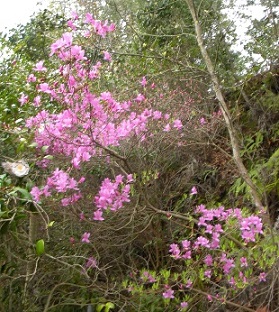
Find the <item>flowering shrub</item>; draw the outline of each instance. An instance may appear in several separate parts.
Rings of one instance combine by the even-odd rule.
[[[118,147],[123,141],[137,136],[143,141],[151,135],[148,131],[148,124],[156,122],[162,130],[168,131],[172,128],[179,130],[183,127],[181,121],[177,119],[171,121],[169,114],[164,117],[162,113],[156,110],[140,108],[138,107],[146,98],[140,94],[132,100],[120,102],[116,100],[110,92],[102,92],[98,95],[92,92],[94,81],[98,81],[103,64],[99,60],[95,65],[91,65],[82,47],[74,44],[74,31],[78,27],[73,25],[78,19],[77,15],[70,23],[73,32],[64,33],[61,38],[51,45],[51,56],[55,56],[60,60],[61,64],[58,70],[59,75],[52,84],[46,82],[37,83],[40,74],[46,74],[47,70],[42,61],[36,64],[28,78],[28,83],[36,83],[35,87],[39,93],[32,99],[22,93],[20,100],[23,106],[29,101],[36,107],[40,108],[42,102],[49,97],[49,101],[54,102],[60,106],[57,113],[51,113],[43,109],[34,117],[29,118],[26,123],[27,127],[35,129],[35,141],[39,151],[42,147],[48,155],[63,155],[70,158],[73,168],[80,169],[83,162],[89,162],[92,157],[101,157],[108,155],[122,158],[111,147]],[[94,201],[97,209],[94,213],[94,220],[103,220],[102,211],[107,209],[116,210],[122,207],[123,203],[129,202],[129,194],[130,188],[129,184],[124,184],[122,175],[117,175],[114,183],[108,178],[103,181],[99,192]],[[66,206],[75,202],[80,199],[82,195],[78,187],[79,182],[70,177],[68,173],[57,168],[48,179],[46,185],[42,188],[34,187],[31,193],[35,201],[39,201],[42,195],[51,196],[51,190],[61,193],[72,192],[71,196],[62,199],[62,205]],[[102,37],[115,29],[115,25],[94,20],[91,14],[86,14],[85,23],[89,25],[89,29],[83,34],[86,38],[94,32]],[[111,58],[110,54],[105,50],[104,60],[110,62]],[[131,178],[127,174],[127,178],[131,183]]]
[[[220,112],[214,112],[212,124],[209,117],[198,116],[194,118],[189,104],[182,121],[168,112],[166,102],[163,110],[158,109],[156,101],[163,101],[164,96],[160,94],[156,100],[148,102],[146,90],[149,86],[153,91],[155,84],[150,86],[145,76],[138,82],[143,90],[127,100],[119,100],[111,92],[102,90],[98,86],[103,70],[113,59],[109,51],[103,51],[102,55],[104,62],[98,61],[92,64],[83,47],[75,44],[81,33],[85,39],[97,35],[103,38],[116,27],[111,23],[97,21],[88,13],[84,21],[89,30],[80,33],[81,22],[76,14],[67,24],[72,30],[63,34],[61,38],[51,45],[51,55],[59,65],[56,71],[49,71],[42,61],[36,64],[26,81],[36,91],[27,95],[22,93],[19,100],[22,106],[32,103],[37,114],[27,120],[26,126],[33,131],[38,154],[43,153],[44,159],[36,164],[48,173],[44,185],[32,187],[31,194],[35,205],[58,199],[59,206],[65,207],[65,219],[73,211],[78,218],[77,224],[82,228],[83,234],[72,234],[67,241],[75,252],[86,250],[84,255],[75,257],[80,263],[82,275],[90,280],[91,273],[98,282],[99,263],[103,260],[97,258],[98,253],[96,233],[101,223],[110,211],[115,211],[115,215],[126,206],[132,211],[127,219],[119,223],[112,218],[113,230],[106,228],[108,241],[115,235],[117,223],[117,233],[126,240],[128,226],[132,223],[132,239],[143,236],[143,226],[153,232],[150,234],[151,248],[156,248],[156,262],[151,257],[140,262],[139,268],[147,261],[162,269],[150,271],[147,267],[132,275],[123,284],[132,296],[139,294],[151,295],[151,300],[157,297],[156,303],[183,311],[197,304],[197,299],[192,293],[204,296],[208,299],[208,306],[214,301],[228,302],[227,296],[249,285],[254,285],[267,280],[269,268],[274,264],[275,258],[268,257],[269,249],[262,249],[262,260],[258,259],[258,248],[263,248],[262,242],[267,242],[267,235],[264,231],[261,219],[255,215],[247,215],[240,209],[226,209],[222,207],[208,209],[203,205],[199,205],[190,217],[172,212],[173,205],[165,205],[165,199],[160,199],[159,204],[170,211],[161,210],[151,205],[157,198],[150,190],[154,181],[159,179],[157,194],[165,194],[164,179],[156,166],[165,152],[154,156],[153,150],[160,149],[156,144],[157,133],[168,138],[170,154],[174,154],[173,146],[179,147],[187,144],[182,132],[186,127],[189,132],[199,128],[209,133],[215,123],[220,123]],[[184,239],[170,242],[167,231],[156,217],[160,214],[167,216],[168,222],[172,217],[184,220],[188,218],[190,225],[186,227]],[[126,152],[127,145],[136,154],[147,145],[148,157],[138,158],[145,164],[140,168],[136,162],[131,166]],[[154,231],[161,241],[169,243],[170,264],[161,265],[160,260],[165,261],[167,252],[163,254],[165,246],[160,249],[152,241]],[[179,196],[180,208],[185,204],[184,199],[192,201],[198,193],[198,186],[193,186],[188,197]],[[127,257],[125,246],[129,245],[129,251],[140,253],[132,243],[120,241],[121,257]],[[100,161],[107,166],[108,170],[94,176],[94,171]],[[136,233],[135,216],[138,209],[141,215]],[[98,239],[102,241],[102,249],[108,249],[101,231]],[[56,167],[56,158],[61,159],[60,168]],[[164,174],[171,166],[166,162]],[[92,245],[96,253],[96,260],[92,255]],[[91,182],[93,175],[96,180],[93,187]],[[147,209],[153,210],[154,215],[148,214]],[[111,257],[118,258],[108,252],[106,257]],[[141,251],[145,250],[147,244],[143,244]],[[144,167],[149,160],[150,168]],[[154,147],[146,142],[155,142]],[[86,216],[90,208],[90,217]],[[49,110],[47,103],[52,103]],[[173,165],[173,159],[168,161]],[[121,232],[125,226],[126,231]],[[188,124],[184,125],[186,119]]]
[[[113,59],[108,51],[103,51],[103,61],[98,60],[94,65],[87,56],[83,47],[74,43],[81,36],[87,38],[95,36],[103,38],[116,27],[112,24],[96,20],[88,13],[83,23],[88,26],[86,32],[81,32],[79,27],[83,25],[76,14],[69,24],[71,31],[63,34],[61,38],[52,43],[50,56],[59,64],[57,70],[49,70],[42,60],[34,65],[32,71],[27,77],[28,89],[32,91],[27,95],[23,93],[19,100],[22,106],[31,104],[36,111],[35,116],[31,117],[26,121],[26,125],[34,134],[34,138],[37,153],[40,157],[36,164],[49,174],[44,184],[40,180],[40,185],[35,185],[30,192],[36,205],[52,202],[69,209],[67,213],[79,214],[79,222],[96,222],[104,221],[109,211],[117,211],[130,202],[134,184],[138,176],[129,165],[125,157],[125,146],[137,144],[142,145],[151,140],[159,133],[181,133],[183,126],[182,122],[178,118],[151,106],[145,106],[148,97],[139,92],[130,99],[119,101],[110,91],[100,90],[99,85],[102,73]],[[108,167],[113,169],[113,173],[94,184],[94,189],[89,190],[92,176],[86,176],[86,168],[91,168],[101,160]],[[85,227],[82,234],[75,234],[82,238],[76,239],[72,235],[70,241],[73,247],[77,241],[82,244],[83,248],[92,241],[93,234],[90,228]],[[144,88],[148,88],[148,81],[143,77],[139,84]],[[63,160],[57,168],[56,158]],[[113,162],[117,163],[117,172],[114,168]]]
[[[242,306],[230,301],[230,296],[250,285],[257,289],[259,284],[267,281],[268,271],[277,262],[278,249],[272,257],[270,252],[276,249],[274,242],[270,242],[268,231],[264,232],[262,221],[258,215],[248,215],[238,208],[226,209],[222,206],[217,208],[209,209],[202,205],[198,205],[195,213],[198,218],[193,220],[197,227],[195,233],[191,235],[189,239],[185,239],[178,243],[171,243],[168,250],[175,262],[179,261],[179,266],[173,265],[173,269],[156,272],[143,271],[139,275],[133,276],[123,284],[133,295],[144,292],[140,285],[147,282],[149,291],[166,300],[164,304],[177,307],[179,311],[185,311],[192,306],[197,305],[197,294],[207,298],[209,304],[215,301],[235,306]],[[266,243],[271,247],[265,248]]]

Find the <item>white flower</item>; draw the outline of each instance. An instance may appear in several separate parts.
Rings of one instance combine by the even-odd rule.
[[[20,161],[16,163],[13,163],[12,170],[13,174],[19,177],[22,177],[28,174],[29,172],[30,167],[29,166],[25,161]]]
[[[2,163],[2,165],[5,171],[18,177],[22,177],[28,174],[30,169],[29,165],[23,160],[20,160],[16,162],[6,162]]]

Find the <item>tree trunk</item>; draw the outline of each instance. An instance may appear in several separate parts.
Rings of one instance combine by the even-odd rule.
[[[215,73],[213,64],[203,42],[202,30],[199,22],[196,10],[194,4],[192,0],[185,0],[191,13],[195,27],[196,37],[200,50],[210,76],[212,83],[214,91],[219,102],[219,106],[224,118],[229,135],[233,154],[233,158],[235,162],[240,175],[248,186],[255,206],[262,212],[263,206],[260,195],[257,190],[256,186],[251,179],[241,157],[239,144],[232,121],[230,113],[221,90],[222,90],[221,85],[216,74]]]

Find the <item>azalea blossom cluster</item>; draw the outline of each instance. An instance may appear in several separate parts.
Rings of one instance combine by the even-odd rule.
[[[143,271],[141,278],[143,281],[151,283],[155,283],[156,281],[156,280],[153,275],[149,272],[147,271]]]
[[[183,240],[178,244],[173,242],[170,246],[169,251],[172,257],[176,260],[186,260],[185,265],[185,270],[178,276],[171,276],[171,271],[161,272],[157,275],[152,272],[144,271],[141,278],[143,282],[155,283],[155,290],[161,283],[160,295],[167,300],[172,300],[179,303],[178,311],[186,311],[190,303],[190,298],[188,294],[195,285],[198,279],[204,282],[208,282],[212,280],[216,283],[216,278],[222,276],[233,289],[255,282],[249,279],[252,273],[251,269],[258,260],[249,250],[245,251],[245,246],[250,247],[256,240],[257,236],[264,234],[262,221],[260,217],[253,215],[246,217],[241,209],[237,208],[231,209],[226,209],[222,206],[212,209],[207,209],[205,205],[198,205],[195,212],[198,216],[196,223],[199,229],[200,235],[193,239]],[[267,282],[267,272],[257,272],[258,276],[258,282]],[[193,185],[189,195],[194,196],[198,194],[198,188]],[[192,276],[191,269],[187,270],[187,266],[195,266],[199,266]],[[226,300],[217,292],[214,296],[215,299],[221,301]],[[244,252],[240,251],[238,245],[235,250],[234,243],[243,244]],[[228,228],[233,229],[232,233],[233,237],[224,234],[228,233]],[[207,297],[209,301],[213,301],[213,297],[209,293]],[[181,294],[185,291],[184,301],[181,302]],[[232,244],[227,243],[232,239]],[[195,274],[198,270],[199,275]],[[175,296],[178,291],[179,295]],[[260,267],[261,271],[264,267]]]
[[[96,206],[98,210],[94,212],[94,220],[101,221],[105,219],[102,216],[104,210],[110,210],[115,211],[123,207],[124,203],[130,202],[130,185],[125,183],[123,175],[117,175],[114,182],[108,178],[104,179],[101,185],[98,195],[96,195],[94,201]],[[128,174],[127,179],[128,184],[133,181],[132,176]]]
[[[42,189],[38,188],[37,186],[33,187],[30,193],[35,201],[40,201],[42,196],[47,197],[51,196],[53,192],[61,193],[65,193],[69,191],[76,191],[68,197],[62,199],[61,202],[63,206],[68,206],[68,205],[77,201],[81,198],[81,194],[78,185],[84,182],[85,178],[83,177],[78,181],[71,177],[70,177],[68,173],[61,170],[57,168],[47,179],[46,184]]]
[[[257,234],[261,234],[263,233],[262,228],[263,230],[263,225],[261,219],[257,216],[248,216],[250,217],[240,219],[240,225],[241,225],[240,229],[242,233],[242,237],[245,242],[251,242],[249,241],[255,242],[256,233]]]
[[[170,245],[169,253],[176,259],[191,259],[193,251],[203,248],[210,250],[220,249],[220,236],[224,232],[223,224],[231,218],[237,218],[237,225],[241,233],[244,243],[255,242],[256,235],[263,234],[263,226],[261,218],[257,216],[242,217],[242,212],[239,208],[231,209],[226,209],[222,206],[214,209],[207,209],[204,204],[196,207],[196,213],[200,214],[197,224],[204,234],[199,236],[194,241],[184,240],[182,241],[180,246],[174,243]],[[229,258],[224,251],[221,256],[213,258],[209,253],[204,260],[205,265],[209,267],[213,265],[214,260],[222,263],[223,273],[228,275],[231,271],[231,269],[235,267],[235,261],[233,258]],[[211,270],[207,270],[205,273],[206,277],[211,277]],[[242,267],[246,262],[246,258],[242,258]]]
[[[201,234],[193,240],[182,240],[180,244],[174,243],[170,244],[169,252],[174,259],[178,259],[187,260],[186,264],[193,263],[190,261],[195,261],[196,257],[201,265],[202,272],[201,279],[209,280],[216,275],[216,268],[222,270],[222,274],[227,280],[232,287],[236,287],[238,281],[244,284],[248,284],[248,276],[242,271],[239,268],[245,269],[249,267],[249,259],[243,256],[238,258],[232,251],[222,247],[221,240],[221,236],[226,230],[226,224],[231,218],[235,221],[234,225],[240,232],[240,236],[244,245],[256,241],[256,236],[263,233],[263,227],[262,220],[258,216],[252,215],[248,217],[244,217],[242,212],[239,208],[231,209],[226,209],[222,206],[214,209],[207,209],[204,204],[196,207],[196,212],[199,216],[197,223],[200,230]],[[168,300],[173,299],[177,300],[175,294],[175,290],[169,285],[164,285],[164,289],[162,292],[162,297]],[[178,285],[181,290],[184,288],[189,289],[193,286],[193,282],[190,278],[187,283]],[[258,282],[266,282],[267,273],[261,272],[258,277]],[[180,303],[179,311],[184,311],[189,306],[189,302],[184,301]],[[190,194],[195,195],[198,193],[197,188],[193,187]],[[200,258],[202,249],[206,253],[201,263]],[[152,275],[151,283],[158,280]],[[147,278],[151,276],[146,270],[145,275]],[[212,301],[212,296],[208,294],[208,300]],[[234,272],[233,268],[238,268]],[[218,298],[218,294],[216,294],[215,298]]]
[[[64,33],[61,38],[51,45],[51,56],[56,56],[60,59],[61,65],[58,70],[59,76],[52,84],[46,82],[38,83],[37,75],[46,74],[47,70],[42,61],[37,64],[27,79],[28,83],[34,83],[38,93],[32,100],[35,107],[40,106],[42,102],[47,101],[60,104],[60,113],[50,113],[43,109],[35,116],[28,119],[26,123],[27,127],[35,129],[35,138],[38,148],[48,146],[48,154],[61,154],[71,157],[72,164],[75,168],[79,168],[81,163],[88,161],[94,156],[101,156],[104,148],[120,145],[122,141],[135,136],[145,139],[149,123],[154,122],[161,123],[161,129],[165,131],[178,130],[184,127],[179,119],[171,120],[169,114],[163,114],[157,110],[147,109],[138,105],[146,99],[142,94],[138,94],[134,99],[121,102],[117,101],[109,91],[102,92],[98,95],[92,92],[92,82],[100,78],[100,71],[103,65],[100,61],[91,66],[82,47],[74,44],[73,31]],[[90,14],[86,14],[85,23],[89,24],[97,34],[103,37],[115,29],[115,25],[96,21]],[[28,103],[30,99],[22,93],[20,100],[22,104]],[[109,52],[104,51],[104,61],[112,61]],[[78,15],[74,15],[73,23],[78,19]]]
[[[94,157],[100,157],[107,156],[111,148],[120,146],[123,141],[136,137],[142,141],[153,135],[149,130],[149,125],[156,123],[161,131],[180,130],[183,126],[179,119],[172,119],[169,113],[162,114],[159,110],[148,109],[144,107],[145,96],[138,94],[133,99],[125,101],[118,101],[108,90],[97,94],[93,83],[98,81],[103,64],[99,60],[95,65],[86,57],[85,50],[80,46],[74,43],[75,39],[75,32],[81,33],[78,29],[80,23],[78,14],[73,14],[71,20],[67,23],[71,30],[65,33],[51,45],[51,56],[58,59],[60,66],[56,71],[49,71],[42,60],[36,64],[27,79],[27,83],[36,89],[34,99],[22,93],[20,99],[21,104],[32,103],[37,108],[38,112],[34,117],[29,118],[26,122],[27,127],[34,130],[37,149],[42,150],[49,155],[62,155],[69,158],[73,167],[77,170],[81,168],[82,163],[90,161]],[[103,220],[102,214],[104,210],[118,210],[124,203],[129,202],[130,176],[125,182],[120,174],[115,180],[105,179],[101,185],[99,194],[95,198],[94,203],[98,209],[94,212],[94,220]],[[37,202],[42,196],[49,197],[54,190],[60,193],[70,192],[70,196],[62,199],[62,205],[66,206],[75,202],[82,196],[78,186],[81,181],[77,182],[66,173],[58,169],[48,179],[46,185],[42,188],[34,187],[31,193]],[[89,27],[83,37],[87,38],[96,34],[103,38],[110,32],[114,31],[116,25],[95,20],[92,15],[86,14],[84,22]],[[44,102],[52,103],[57,106],[57,111],[53,113],[40,108]],[[104,62],[111,62],[112,58],[108,51],[104,51]],[[143,78],[145,86],[148,82]],[[51,79],[46,78],[49,73]],[[52,80],[55,74],[55,81]]]
[[[257,271],[253,272],[253,268],[258,261],[257,255],[251,255],[251,251],[244,249],[251,247],[252,243],[256,241],[257,236],[264,234],[263,231],[262,219],[255,215],[244,216],[244,212],[239,208],[231,209],[226,209],[222,206],[212,209],[207,209],[205,205],[198,205],[195,212],[198,216],[196,223],[199,229],[200,235],[192,239],[187,239],[183,240],[178,244],[173,242],[170,246],[169,251],[172,257],[176,260],[185,260],[185,270],[182,270],[180,274],[171,275],[171,270],[167,271],[162,271],[158,274],[144,270],[138,282],[150,283],[155,291],[159,290],[160,295],[166,300],[173,300],[177,305],[178,311],[186,311],[189,307],[191,300],[189,294],[192,288],[195,294],[195,288],[201,281],[206,283],[212,281],[216,284],[216,279],[222,277],[222,283],[226,281],[225,288],[229,285],[234,289],[239,287],[242,288],[250,283],[255,283],[254,277],[254,273],[258,274],[258,283],[267,281],[267,273],[262,271],[264,267],[260,265],[261,272]],[[217,300],[224,301],[222,294],[217,291],[214,296],[209,293],[206,295],[209,301]],[[190,195],[194,196],[198,194],[198,190],[195,186],[191,188]],[[137,291],[131,282],[128,288]],[[243,250],[240,251],[238,244],[243,245]],[[181,297],[185,291],[185,298]],[[190,267],[196,267],[192,271]],[[228,235],[230,231],[233,236]],[[234,243],[238,243],[237,247]]]
[[[248,258],[244,257],[239,258],[229,250],[222,248],[220,241],[222,233],[226,231],[225,226],[229,219],[236,219],[235,226],[240,231],[240,235],[244,245],[255,242],[257,235],[263,234],[263,226],[261,218],[255,215],[244,217],[242,212],[239,208],[231,209],[226,209],[222,206],[214,209],[207,209],[203,204],[196,207],[196,213],[200,215],[197,221],[197,225],[198,225],[202,234],[192,241],[188,240],[184,240],[179,244],[174,243],[170,245],[169,252],[174,259],[184,259],[190,261],[195,259],[195,254],[200,254],[199,250],[203,249],[205,252],[208,251],[204,257],[203,262],[203,278],[210,280],[216,273],[216,266],[222,269],[223,276],[227,278],[228,283],[235,288],[238,280],[244,284],[248,283],[247,275],[240,270],[233,271],[234,268],[249,268]],[[174,299],[174,292],[170,287],[162,294],[164,298]],[[266,281],[266,272],[261,272],[259,276],[259,282]],[[215,249],[216,253],[212,253]]]

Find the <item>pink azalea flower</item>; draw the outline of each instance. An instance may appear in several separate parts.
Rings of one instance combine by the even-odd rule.
[[[199,194],[198,193],[197,188],[195,186],[191,188],[190,196],[191,195]]]
[[[72,11],[71,14],[73,20],[77,20],[79,17],[77,13],[78,12]]]
[[[89,259],[88,257],[87,263],[86,261],[85,267],[89,269],[90,268],[96,268],[97,266],[97,261],[94,257],[90,257]]]
[[[183,240],[181,243],[183,248],[186,250],[190,248],[191,246],[191,242],[187,240]]]
[[[203,125],[206,123],[205,118],[202,117],[200,120],[200,124]]]
[[[196,213],[205,213],[203,212],[207,211],[206,206],[202,204],[200,206],[199,204],[196,208]]]
[[[153,117],[156,121],[157,120],[162,118],[162,112],[158,111],[154,111],[153,113]]]
[[[77,60],[85,60],[86,58],[84,57],[85,53],[85,52],[80,46],[76,45],[72,46],[71,45],[70,52],[71,56],[75,58]]]
[[[90,243],[89,238],[91,234],[89,232],[85,232],[82,236],[82,237],[81,241],[85,243]]]
[[[49,188],[48,185],[45,185],[43,189],[42,190],[42,194],[46,197],[52,196],[51,195],[51,193]]]
[[[245,284],[246,282],[247,284],[247,279],[243,273],[241,272],[239,272],[239,276]]]
[[[98,210],[94,212],[94,216],[93,219],[97,221],[102,221],[105,219],[102,217],[103,213],[101,210]]]
[[[121,175],[117,175],[115,178],[115,182],[118,184],[122,183],[123,181],[123,176]]]
[[[241,225],[240,229],[242,232],[242,237],[246,243],[250,242],[251,241],[255,242],[255,235],[257,234],[261,234],[263,233],[262,228],[263,226],[261,218],[260,218],[257,216],[248,216],[250,217],[240,219],[240,225]]]
[[[183,254],[182,254],[181,258],[186,259],[191,259],[192,254],[190,250],[188,251],[187,251]]]
[[[143,274],[143,278],[144,276],[143,280],[145,278],[146,279],[151,283],[157,282],[156,281],[156,280],[148,271],[144,271]]]
[[[182,122],[178,119],[177,119],[173,121],[173,127],[179,130],[183,128]]]
[[[165,132],[169,132],[171,129],[170,125],[168,124],[164,127],[163,131]]]
[[[200,247],[198,246],[204,246],[202,247],[210,248],[209,241],[207,238],[200,236],[196,239],[196,240],[194,244],[194,248],[196,249]]]
[[[56,53],[56,52],[62,48],[64,43],[63,44],[63,39],[59,39],[50,46],[51,50],[50,56],[51,56]]]
[[[102,183],[101,187],[97,196],[95,196],[95,202],[96,206],[100,209],[106,209],[110,208],[112,210],[117,210],[123,206],[124,202],[129,202],[130,185],[129,184],[123,185],[122,181],[124,177],[120,175],[118,175],[115,182],[112,182],[110,179],[106,178]],[[122,187],[121,192],[119,189],[120,185],[122,185]]]
[[[180,258],[180,249],[178,245],[176,244],[171,244],[170,247],[169,251],[172,255],[173,257],[177,259],[178,258]]]
[[[30,83],[31,82],[35,82],[36,80],[36,78],[34,74],[30,74],[27,78],[27,82]]]
[[[235,268],[234,260],[232,259],[226,259],[224,264],[223,266],[223,270],[225,274],[228,274],[231,270],[234,266]]]
[[[212,234],[213,226],[210,224],[206,224],[206,228],[205,233],[207,233]]]
[[[34,99],[33,103],[35,107],[39,107],[41,103],[41,97],[40,96],[36,96]]]
[[[78,182],[78,184],[83,183],[85,181],[85,177],[82,176]]]
[[[41,61],[37,63],[33,69],[34,70],[40,72],[48,70],[47,69],[47,68],[43,66],[44,61]]]
[[[63,45],[67,47],[70,47],[72,44],[73,40],[73,36],[71,32],[67,32],[62,35]]]
[[[89,24],[93,22],[94,21],[93,17],[90,13],[86,13],[85,18],[85,23],[88,23]]]
[[[116,27],[117,26],[113,23],[111,23],[108,27],[108,31],[111,32],[115,31]]]
[[[46,93],[51,94],[52,92],[48,84],[49,83],[41,83],[43,84],[39,84],[38,92],[39,90],[39,92],[43,92]]]
[[[126,178],[128,183],[130,183],[134,182],[133,175],[134,174],[128,174]]]
[[[150,283],[155,283],[156,281],[156,279],[151,275],[149,275],[148,280]]]
[[[193,283],[192,282],[189,278],[187,282],[185,285],[186,288],[191,288]]]
[[[36,186],[31,189],[30,193],[32,196],[34,200],[34,201],[39,202],[40,198],[40,197],[42,194],[41,190],[37,187]]]
[[[20,98],[19,99],[20,104],[23,105],[28,102],[28,96],[22,93]]]
[[[213,263],[213,259],[211,255],[207,255],[204,260],[204,262],[207,266],[211,266]]]
[[[110,61],[112,60],[111,55],[109,52],[105,51],[103,52],[104,54],[104,60],[111,62]]]
[[[183,309],[187,307],[188,307],[188,303],[186,302],[181,302],[180,307]]]
[[[242,237],[246,243],[250,242],[250,241],[254,242],[255,240],[255,234],[251,231],[242,231]]]
[[[220,242],[220,238],[219,240],[220,234],[216,232],[213,232],[212,235],[212,240],[210,246],[210,248],[214,249],[219,248]]]
[[[218,233],[223,233],[224,232],[222,228],[221,224],[217,224],[214,226],[214,230]]]
[[[72,30],[76,30],[77,29],[72,20],[69,20],[67,23],[67,24]]]
[[[83,212],[82,211],[79,215],[80,221],[81,221],[85,220],[85,216]]]
[[[240,259],[241,267],[248,267],[247,259],[245,257],[241,257]]]
[[[260,273],[259,277],[259,281],[262,282],[266,282],[266,280],[267,274],[265,272],[261,272],[263,273]]]
[[[147,82],[146,77],[144,76],[141,81],[140,83],[143,87],[146,86]]]
[[[211,277],[211,270],[209,270],[211,269],[207,270],[204,272],[204,276],[210,279]]]
[[[173,299],[174,297],[174,290],[171,290],[173,289],[167,287],[167,290],[162,294],[165,299]]]
[[[79,194],[73,194],[69,197],[64,198],[61,200],[62,206],[67,206],[77,201],[81,198],[81,195]]]
[[[231,277],[229,281],[229,284],[233,286],[236,284],[234,277]]]
[[[145,99],[144,95],[140,94],[138,94],[135,100],[135,101],[140,102],[144,101]]]

